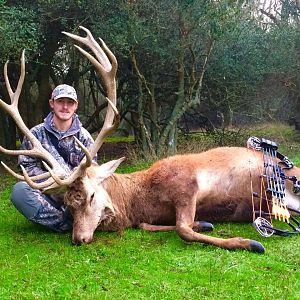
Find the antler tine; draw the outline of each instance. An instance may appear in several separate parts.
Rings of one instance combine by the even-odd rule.
[[[80,147],[85,154],[85,159],[86,159],[85,163],[86,167],[87,167],[91,166],[93,158],[90,154],[88,149],[74,136],[74,138],[76,142]]]
[[[34,149],[26,150],[10,150],[5,148],[1,146],[0,147],[0,152],[1,152],[5,154],[16,156],[20,155],[24,155],[36,157],[40,157],[43,158],[43,155],[38,151],[33,148]]]
[[[19,180],[25,180],[24,176],[22,176],[15,172],[4,163],[1,161],[2,166],[6,169],[8,173],[9,173],[14,177]]]
[[[28,184],[28,185],[34,189],[43,189],[48,187],[54,184],[54,180],[51,176],[48,180],[38,183],[34,182],[32,179],[32,177],[30,177],[23,166],[21,164],[20,168],[21,167],[25,180]]]
[[[101,42],[103,48],[105,52],[108,56],[109,59],[111,63],[111,72],[114,77],[116,76],[116,74],[118,66],[117,60],[115,56],[111,50],[108,47],[104,41],[100,38],[99,39]]]
[[[16,178],[20,180],[25,180],[25,177],[19,174],[14,171],[2,161],[1,162],[2,166],[4,167],[6,171]],[[45,179],[50,177],[51,176],[49,172],[47,172],[39,175],[33,176],[30,177],[32,181],[35,181]]]
[[[63,181],[59,178],[60,177],[56,175],[48,165],[44,162],[43,163],[44,167],[46,168],[51,175],[51,176],[58,185],[64,185]]]
[[[15,92],[12,90],[8,76],[8,65],[9,61],[7,60],[4,66],[4,77],[6,86],[11,102],[11,104],[17,107],[19,98],[21,93],[25,77],[25,50],[22,51],[21,60],[21,68],[20,77],[18,83],[17,88]]]
[[[82,26],[78,27],[83,30],[87,35],[86,37],[82,37],[71,33],[65,32],[63,31],[62,33],[83,44],[87,46],[95,55],[98,61],[97,62],[95,66],[95,67],[99,66],[101,71],[102,67],[103,68],[108,72],[111,68],[111,64],[108,58],[105,53],[100,46],[96,41],[90,31],[86,28]],[[83,51],[85,52],[84,50],[77,46],[79,48]],[[86,55],[85,53],[82,54]],[[94,64],[93,61],[92,64]]]
[[[120,121],[120,116],[118,111],[115,105],[106,97],[107,102],[108,100],[108,105],[114,113],[114,119],[112,123],[110,124],[104,124],[96,139],[94,144],[90,146],[90,150],[89,148],[90,153],[94,153],[96,154],[101,147],[104,141],[105,137],[109,136],[111,134],[118,128]],[[105,130],[102,129],[105,128]]]
[[[1,161],[2,166],[8,171],[11,175],[20,180],[25,180],[25,177],[15,172],[10,168],[3,162]],[[42,173],[42,174],[30,177],[32,181],[42,180],[50,177],[51,176],[49,172],[45,172],[47,173]]]
[[[86,51],[79,46],[77,45],[73,45],[86,57],[87,57],[94,66],[98,72],[98,73],[102,74],[106,74],[104,73],[108,71],[99,63],[99,61]]]

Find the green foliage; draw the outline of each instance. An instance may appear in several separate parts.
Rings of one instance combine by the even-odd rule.
[[[299,45],[298,41],[299,33],[299,29],[292,26],[280,27],[274,26],[265,31],[255,19],[249,19],[245,14],[241,20],[235,20],[232,24],[231,30],[226,30],[221,38],[219,38],[215,48],[214,55],[211,60],[207,71],[205,81],[207,88],[204,92],[206,102],[210,109],[221,111],[224,113],[230,109],[236,117],[238,123],[242,120],[249,123],[258,120],[283,119],[288,120],[287,106],[292,106],[291,93],[282,83],[287,78],[293,78],[293,82],[297,84],[298,73],[297,68],[297,62],[299,59]]]
[[[95,36],[103,38],[117,56],[119,64],[118,75],[118,106],[121,112],[135,127],[136,140],[142,145],[141,126],[137,120],[143,120],[155,150],[175,144],[178,120],[190,103],[200,104],[197,110],[207,117],[215,126],[219,126],[219,113],[224,114],[224,125],[241,124],[268,119],[276,119],[287,120],[291,114],[298,118],[295,108],[299,91],[299,26],[288,21],[291,16],[297,21],[295,6],[293,1],[281,1],[284,5],[282,25],[273,24],[265,28],[252,1],[239,1],[223,0],[217,1],[203,0],[199,1],[145,0],[136,1],[78,0],[74,1],[60,0],[8,1],[0,0],[0,37],[2,41],[0,48],[0,63],[10,58],[19,60],[19,54],[23,48],[27,48],[27,81],[24,86],[21,113],[31,126],[42,120],[44,112],[48,110],[48,92],[52,86],[60,82],[74,84],[84,99],[90,99],[95,94],[95,102],[99,97],[99,83],[90,70],[90,64],[77,53],[71,42],[62,35],[61,31],[78,32],[78,25],[83,25],[89,28]],[[93,114],[96,105],[91,101],[79,111],[83,119]],[[206,68],[202,86],[199,82],[209,45],[213,42],[214,46]],[[133,65],[133,53],[141,76],[139,77]],[[10,76],[14,79],[19,76],[15,69]],[[291,82],[290,88],[285,87],[285,81]],[[179,75],[181,69],[184,70],[182,81]],[[2,127],[6,126],[1,119]],[[95,124],[102,123],[98,119]],[[173,127],[168,133],[166,129]]]
[[[125,142],[134,142],[134,137],[132,136],[125,137],[121,136],[110,136],[112,137],[107,137],[105,140],[105,141],[110,143]]]
[[[130,173],[143,170],[148,168],[149,166],[150,168],[151,162],[149,161],[139,161],[138,163],[134,165],[130,164],[129,165],[127,164],[122,165],[117,169],[117,173],[124,174]]]
[[[0,58],[0,62],[6,61],[8,58],[19,59],[20,54],[22,49],[26,49],[30,54],[38,49],[38,29],[37,18],[36,14],[33,10],[21,7],[20,6],[12,7],[5,6],[5,1],[0,1],[0,39],[1,37],[0,50],[1,55]]]

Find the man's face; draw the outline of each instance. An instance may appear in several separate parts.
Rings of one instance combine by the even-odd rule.
[[[51,108],[57,119],[59,119],[61,121],[67,121],[72,118],[73,115],[77,109],[78,105],[79,104],[75,101],[69,98],[59,98],[61,99],[53,100],[49,100],[49,103]]]

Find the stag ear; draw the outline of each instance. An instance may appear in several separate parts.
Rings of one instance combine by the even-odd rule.
[[[95,173],[97,179],[102,181],[110,176],[111,176],[121,163],[122,162],[125,160],[125,157],[122,157],[121,159],[115,160],[110,161],[101,165],[94,171],[96,171],[96,175]]]

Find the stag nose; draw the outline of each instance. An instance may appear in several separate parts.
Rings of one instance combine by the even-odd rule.
[[[72,241],[73,245],[79,246],[82,245],[83,241],[81,240],[76,240],[78,239],[74,240],[74,238]]]
[[[79,246],[83,244],[87,244],[91,243],[93,239],[91,238],[93,237],[85,237],[81,236],[83,237],[73,237],[72,242],[75,245]]]

